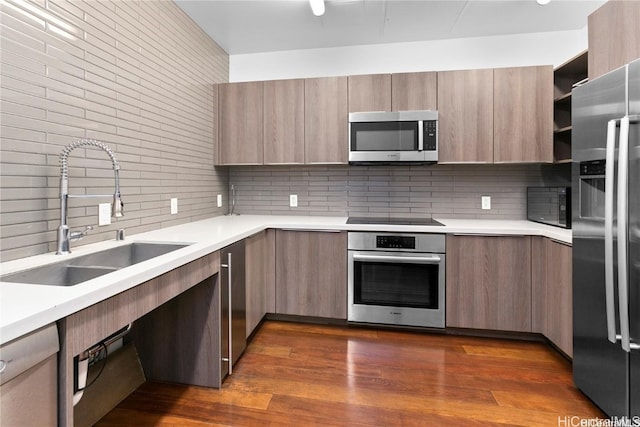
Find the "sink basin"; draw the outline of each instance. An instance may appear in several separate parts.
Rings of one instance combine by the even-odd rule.
[[[72,286],[103,275],[153,258],[187,246],[186,244],[146,243],[137,242],[93,253],[32,269],[0,276],[0,281],[59,286]]]

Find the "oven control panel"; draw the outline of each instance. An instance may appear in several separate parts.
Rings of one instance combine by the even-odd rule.
[[[405,236],[383,235],[377,235],[376,238],[376,248],[380,248],[387,249],[391,248],[396,249],[416,249],[415,237],[411,236]]]

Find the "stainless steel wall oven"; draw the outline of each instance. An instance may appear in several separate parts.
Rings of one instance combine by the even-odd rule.
[[[445,324],[445,236],[441,234],[417,234],[395,233],[351,232],[348,235],[348,321],[383,324],[444,328]]]

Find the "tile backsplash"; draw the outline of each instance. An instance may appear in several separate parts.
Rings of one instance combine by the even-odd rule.
[[[0,4],[1,31],[0,78],[1,93],[0,200],[0,256],[3,261],[55,250],[56,230],[60,218],[58,194],[59,172],[58,157],[63,147],[79,138],[97,139],[112,147],[121,164],[121,187],[125,216],[107,226],[97,227],[97,205],[110,199],[71,199],[69,207],[69,226],[75,230],[92,224],[96,228],[81,242],[74,242],[72,246],[113,238],[115,229],[125,228],[130,234],[191,221],[224,213],[226,208],[216,208],[215,193],[226,194],[228,170],[214,167],[214,108],[216,98],[213,83],[228,81],[229,56],[214,42],[172,1],[121,1],[3,0]],[[74,149],[69,160],[71,194],[108,194],[113,192],[113,174],[108,157],[100,149]],[[179,199],[178,215],[170,215],[170,200],[173,196]]]
[[[526,219],[526,186],[543,185],[545,179],[541,165],[434,165],[430,166],[309,166],[272,167],[252,166],[231,168],[229,179],[236,189],[236,201],[235,208],[237,213],[351,216],[476,218],[491,219]],[[481,210],[481,196],[491,196],[491,210]],[[298,208],[289,207],[289,194],[298,195]]]

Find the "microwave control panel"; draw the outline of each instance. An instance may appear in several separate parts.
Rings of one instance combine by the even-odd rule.
[[[427,151],[437,151],[437,120],[426,120],[423,122],[424,130],[423,134],[424,150]]]

